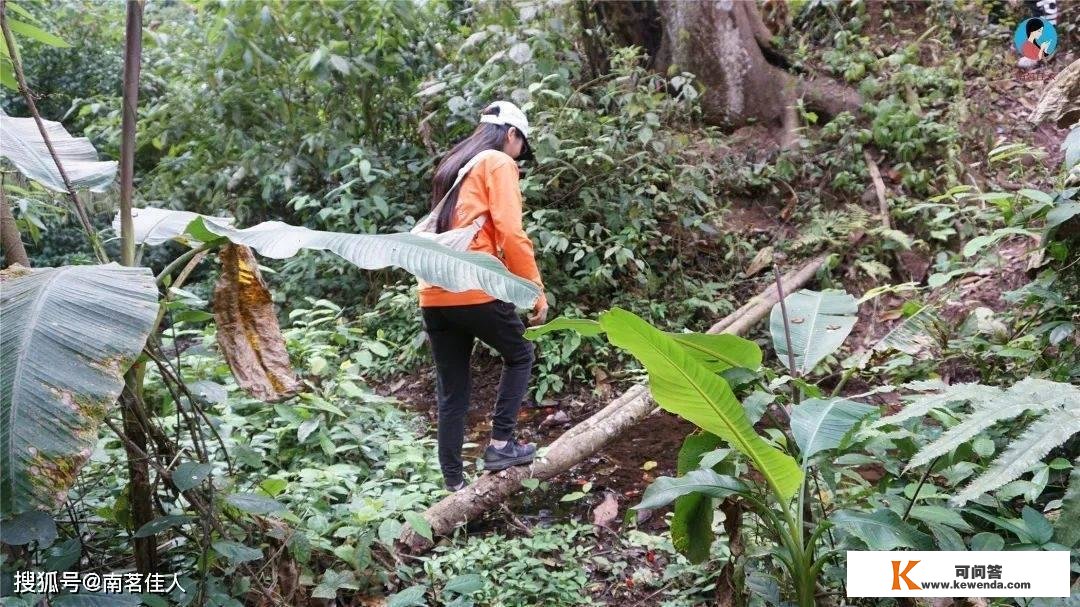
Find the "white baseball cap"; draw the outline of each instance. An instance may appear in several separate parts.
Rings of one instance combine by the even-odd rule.
[[[533,158],[532,150],[528,140],[530,129],[528,120],[524,112],[513,103],[506,101],[496,101],[489,105],[481,116],[480,122],[501,125],[507,125],[516,128],[525,140],[521,159],[528,160]],[[486,113],[494,110],[494,113]]]

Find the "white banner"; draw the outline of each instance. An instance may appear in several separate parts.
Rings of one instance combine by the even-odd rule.
[[[1070,553],[1066,551],[847,551],[847,597],[1070,597]]]

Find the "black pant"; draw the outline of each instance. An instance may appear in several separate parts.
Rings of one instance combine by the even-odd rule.
[[[528,385],[534,360],[534,345],[523,337],[524,326],[512,303],[497,301],[477,305],[426,307],[422,308],[423,325],[428,337],[436,367],[438,411],[438,441],[440,466],[447,484],[456,484],[462,480],[462,448],[471,391],[471,354],[476,337],[496,350],[503,357],[503,366],[493,418],[493,440],[512,440],[517,416]]]

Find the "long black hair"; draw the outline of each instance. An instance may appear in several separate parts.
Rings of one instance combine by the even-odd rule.
[[[471,135],[454,146],[437,166],[433,179],[431,206],[432,210],[452,187],[459,171],[475,155],[486,150],[502,150],[510,126],[487,123],[480,123]],[[446,232],[451,225],[458,198],[460,188],[455,188],[448,197],[436,220],[436,233]],[[498,114],[500,109],[496,106],[485,110],[483,114]]]
[[[1026,37],[1030,37],[1032,33],[1040,29],[1044,28],[1043,21],[1039,18],[1033,18],[1028,20],[1025,27]]]

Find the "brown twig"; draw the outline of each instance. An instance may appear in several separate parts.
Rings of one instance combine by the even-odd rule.
[[[864,148],[863,153],[866,164],[872,181],[874,186],[879,205],[879,211],[881,218],[884,229],[891,229],[891,219],[890,212],[886,196],[886,190],[878,166],[871,156],[869,150]]]

